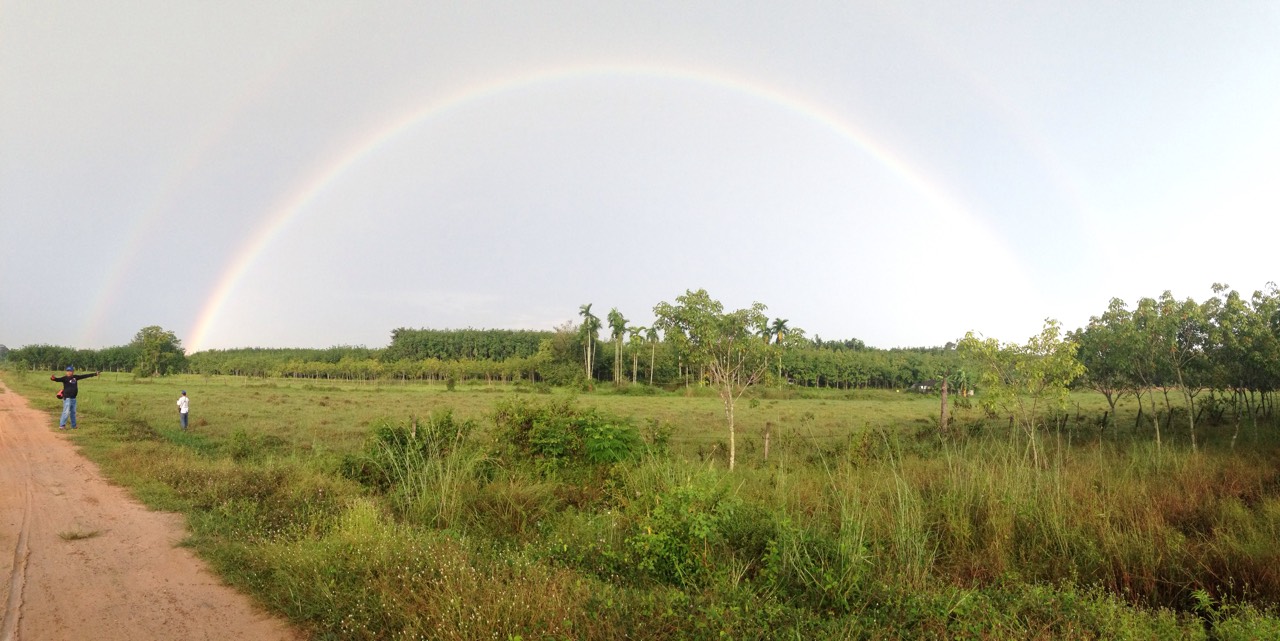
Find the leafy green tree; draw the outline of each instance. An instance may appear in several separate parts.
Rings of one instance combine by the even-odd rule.
[[[185,364],[185,355],[180,341],[172,331],[165,330],[159,326],[150,326],[140,329],[129,346],[137,349],[137,361],[134,367],[134,373],[139,376],[147,377],[181,372]]]
[[[1273,323],[1273,319],[1279,320],[1275,284],[1270,284],[1271,292],[1256,291],[1248,302],[1237,292],[1222,284],[1214,284],[1216,297],[1204,303],[1204,315],[1209,334],[1206,347],[1207,377],[1212,390],[1222,390],[1224,397],[1229,393],[1236,431],[1233,441],[1238,437],[1242,416],[1248,416],[1255,429],[1258,417],[1254,400],[1255,393],[1267,394],[1277,387],[1276,369],[1280,354],[1280,333],[1274,330],[1280,323]]]
[[[1030,338],[1025,345],[1001,344],[994,338],[980,339],[970,332],[958,344],[958,352],[979,371],[982,394],[980,402],[986,409],[1011,415],[1026,435],[1033,462],[1038,468],[1041,464],[1037,436],[1041,415],[1047,409],[1064,407],[1071,383],[1084,372],[1084,366],[1076,359],[1077,347],[1072,341],[1062,339],[1059,322],[1048,318],[1041,333]]]
[[[1154,298],[1146,297],[1140,299],[1132,315],[1133,347],[1130,369],[1132,375],[1139,384],[1139,416],[1142,412],[1142,390],[1146,392],[1151,409],[1150,415],[1158,450],[1162,444],[1160,421],[1154,395],[1155,387],[1165,387],[1171,378],[1168,370],[1164,350],[1169,341],[1167,324],[1161,316],[1158,303]],[[1166,410],[1170,409],[1166,392]]]
[[[1109,405],[1108,422],[1114,424],[1117,403],[1128,393],[1138,394],[1131,370],[1136,347],[1134,343],[1135,336],[1131,314],[1122,300],[1114,298],[1110,301],[1107,311],[1100,316],[1091,317],[1087,326],[1070,337],[1079,346],[1078,358],[1085,367],[1084,381],[1087,386],[1103,395]]]
[[[1187,407],[1189,432],[1192,450],[1196,449],[1195,416],[1195,399],[1202,388],[1208,368],[1205,356],[1209,334],[1204,308],[1189,297],[1182,301],[1175,300],[1169,291],[1165,291],[1159,300],[1161,318],[1166,330],[1161,337],[1166,343],[1161,350],[1166,360],[1167,366],[1184,398]]]
[[[1254,291],[1251,301],[1252,314],[1253,356],[1251,362],[1251,368],[1258,382],[1256,388],[1263,393],[1262,399],[1268,410],[1268,418],[1274,410],[1274,394],[1280,387],[1280,290],[1275,282],[1268,282],[1266,291]]]
[[[734,469],[736,459],[735,403],[748,388],[761,380],[771,362],[774,348],[759,339],[759,333],[767,322],[764,305],[758,302],[747,308],[725,313],[722,303],[711,298],[704,289],[695,292],[688,290],[673,303],[661,302],[654,309],[658,327],[662,328],[669,341],[674,341],[692,366],[702,366],[717,390],[724,406],[729,432],[729,469]]]
[[[1207,313],[1211,335],[1210,342],[1211,346],[1207,355],[1213,388],[1231,392],[1236,410],[1234,414],[1237,429],[1240,421],[1239,402],[1250,385],[1251,310],[1239,293],[1222,284],[1214,284],[1213,290],[1217,296],[1209,301]]]

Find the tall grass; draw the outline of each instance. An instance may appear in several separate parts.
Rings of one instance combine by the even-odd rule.
[[[442,411],[408,430],[383,427],[377,433],[375,460],[383,467],[393,490],[388,497],[392,507],[409,522],[440,529],[459,526],[464,523],[467,493],[475,491],[482,468],[489,460],[486,453],[469,442],[468,437],[473,428],[472,423],[455,421],[451,412]]]
[[[946,440],[933,429],[934,402],[882,393],[756,399],[738,469],[730,473],[711,446],[723,437],[714,399],[677,395],[549,395],[546,403],[501,404],[506,394],[376,387],[307,389],[288,382],[187,384],[201,426],[178,432],[165,385],[105,377],[85,387],[85,428],[73,436],[110,474],[153,505],[187,513],[193,532],[190,544],[229,580],[321,639],[1016,638],[1276,638],[1280,592],[1280,446],[1262,430],[1248,449],[1215,444],[1211,425],[1196,452],[1174,439],[1158,450],[1145,432],[1101,435],[1082,419],[1041,435],[1045,465],[1032,465],[1003,424],[962,412]],[[523,449],[494,439],[513,406],[538,419],[527,426],[542,448]],[[776,426],[769,461],[752,444],[752,420]],[[655,425],[638,451],[632,439],[633,421]],[[40,391],[42,380],[17,378],[16,388]]]

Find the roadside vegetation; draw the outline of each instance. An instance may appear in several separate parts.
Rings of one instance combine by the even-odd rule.
[[[975,406],[956,409],[949,436],[936,431],[936,396],[878,391],[754,389],[745,402],[738,466],[729,473],[719,400],[714,392],[653,394],[540,392],[515,386],[400,384],[316,386],[303,381],[187,376],[159,380],[108,374],[83,387],[81,445],[111,475],[154,507],[185,512],[193,530],[189,544],[235,584],[322,639],[479,638],[1276,638],[1280,625],[1273,608],[1280,593],[1276,538],[1280,533],[1280,462],[1273,424],[1247,431],[1232,449],[1233,425],[1205,426],[1199,449],[1175,434],[1157,451],[1147,426],[1104,429],[1098,424],[1109,407],[1097,393],[1075,392],[1054,428],[1042,432],[1042,466],[1029,463],[1021,430]],[[51,412],[57,408],[44,376],[5,372],[5,381]],[[181,432],[171,406],[178,386],[193,396],[193,430]],[[1136,415],[1136,404],[1121,402],[1122,425]],[[771,424],[768,461],[764,445],[765,423]]]
[[[891,358],[882,350],[789,343],[785,320],[767,321],[759,307],[727,312],[703,292],[690,292],[655,310],[671,340],[650,341],[612,312],[606,338],[569,327],[538,340],[541,365],[513,352],[508,375],[459,375],[467,358],[445,359],[440,375],[305,376],[300,367],[236,376],[189,367],[186,374],[107,373],[81,387],[81,429],[70,437],[112,477],[154,507],[187,514],[193,548],[231,582],[320,639],[776,639],[795,638],[1280,639],[1280,423],[1273,409],[1280,318],[1274,290],[1248,301],[1223,289],[1211,303],[1145,298],[1133,312],[1117,301],[1084,329],[1063,333],[1053,321],[1023,345],[970,336],[920,355],[901,387],[824,375],[811,380],[794,364],[817,353],[815,364]],[[46,374],[10,361],[3,381],[52,414],[59,408]],[[192,397],[192,430],[179,431],[174,401],[182,388]],[[423,369],[435,368],[426,352],[403,352]],[[602,327],[585,305],[582,327]],[[397,330],[405,340],[443,335]]]

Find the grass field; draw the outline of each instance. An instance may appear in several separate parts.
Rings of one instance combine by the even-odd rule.
[[[356,450],[375,421],[406,421],[448,408],[460,419],[489,423],[497,400],[506,397],[569,397],[642,426],[654,422],[671,426],[673,446],[684,455],[727,439],[723,406],[713,390],[699,389],[643,394],[612,393],[606,385],[589,395],[561,389],[538,392],[529,387],[494,385],[463,385],[450,392],[441,384],[383,382],[327,384],[301,380],[182,376],[138,380],[131,375],[107,373],[84,382],[80,414],[116,419],[127,415],[165,432],[178,430],[175,400],[183,389],[192,398],[193,433],[220,440],[239,430],[266,437],[285,453],[317,451],[342,452]],[[786,390],[764,389],[737,404],[736,420],[740,439],[760,441],[766,425],[771,425],[773,439],[826,443],[868,430],[937,427],[939,397],[885,390],[835,391],[792,387]],[[59,387],[40,373],[10,378],[11,384],[52,413],[62,407],[53,394]],[[1094,421],[1107,406],[1097,394],[1083,393],[1074,396],[1069,412]],[[951,410],[962,424],[981,417],[977,408]]]
[[[1280,638],[1280,452],[1275,425],[1248,426],[1232,448],[1235,425],[1198,427],[1203,447],[1192,453],[1176,419],[1155,448],[1149,426],[1134,426],[1136,405],[1123,405],[1114,429],[1098,429],[1105,402],[1095,394],[1075,393],[1067,411],[1039,433],[1048,464],[1032,466],[1020,433],[975,408],[958,410],[950,436],[937,435],[938,398],[890,391],[761,390],[738,405],[738,469],[726,470],[724,414],[718,398],[704,390],[649,393],[643,388],[585,394],[514,387],[377,384],[320,385],[302,381],[187,377],[144,379],[108,374],[81,384],[81,429],[71,437],[114,478],[152,506],[185,512],[194,533],[188,543],[230,580],[320,639],[839,638]],[[60,408],[47,374],[3,372],[5,383],[53,414]],[[182,388],[191,396],[192,430],[179,432],[175,401]],[[771,435],[769,460],[764,459],[765,428]]]

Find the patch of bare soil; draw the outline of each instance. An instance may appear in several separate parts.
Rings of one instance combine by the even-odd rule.
[[[0,385],[0,602],[3,606],[0,641],[125,640],[191,640],[204,639],[301,640],[303,635],[255,606],[250,599],[222,583],[190,550],[175,546],[186,535],[183,516],[151,511],[103,478],[96,465],[81,456],[44,413],[32,409],[24,398]],[[94,429],[82,420],[79,429]]]

